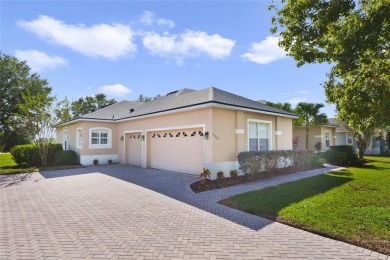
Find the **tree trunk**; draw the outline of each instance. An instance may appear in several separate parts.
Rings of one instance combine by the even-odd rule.
[[[357,140],[358,151],[358,155],[359,159],[363,160],[364,159],[364,155],[366,148],[366,142],[363,140],[359,140],[358,142]]]
[[[309,134],[310,128],[306,127],[305,132],[306,130],[306,150],[309,150]]]

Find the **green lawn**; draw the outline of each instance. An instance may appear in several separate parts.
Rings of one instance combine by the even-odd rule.
[[[37,171],[38,169],[32,167],[28,168],[18,166],[14,161],[9,153],[4,153],[0,154],[0,175],[7,174],[11,174],[24,173],[28,172]]]
[[[59,170],[64,169],[79,168],[84,166],[78,165],[61,166],[45,167],[38,167],[40,168],[34,167],[23,167],[19,166],[13,161],[12,156],[8,153],[2,153],[4,154],[0,154],[0,175],[10,174],[14,174],[30,172],[36,171],[51,170]]]
[[[386,254],[390,254],[390,157],[368,156],[364,158],[371,161],[370,167],[362,168],[349,168],[345,170],[329,173],[257,191],[237,195],[222,201],[220,203],[246,212],[264,217],[347,242]]]

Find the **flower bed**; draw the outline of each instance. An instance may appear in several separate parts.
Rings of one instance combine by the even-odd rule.
[[[256,181],[270,178],[294,173],[302,171],[306,171],[319,168],[320,167],[313,167],[301,168],[290,166],[291,167],[282,168],[277,171],[267,172],[263,172],[251,175],[246,175],[238,176],[234,178],[229,177],[229,178],[218,179],[214,180],[206,179],[192,183],[190,186],[195,193],[222,188],[228,187],[236,185],[248,183]]]

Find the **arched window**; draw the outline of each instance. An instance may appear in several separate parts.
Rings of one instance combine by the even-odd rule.
[[[90,149],[101,148],[112,148],[112,130],[108,128],[105,128],[102,127],[98,128],[91,128],[89,131],[89,147]]]

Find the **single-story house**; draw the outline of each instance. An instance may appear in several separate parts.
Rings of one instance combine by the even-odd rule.
[[[330,146],[336,145],[336,128],[338,126],[329,122],[327,125],[310,127],[309,136],[309,150],[316,151],[315,147],[318,142],[322,143],[321,144],[321,151],[324,151],[330,148]],[[306,131],[304,126],[293,127],[293,138],[298,137],[298,149],[302,150],[306,149]]]
[[[338,119],[334,118],[330,118],[328,121],[333,124],[339,125],[336,128],[336,145],[352,145],[355,149],[357,153],[358,150],[356,142],[347,126],[344,122],[340,122]],[[384,152],[385,146],[385,144],[383,140],[381,140],[374,136],[373,138],[372,136],[371,142],[367,148],[366,149],[365,154],[374,154],[378,155],[381,154],[381,149],[383,150],[382,152]]]
[[[119,163],[136,165],[146,168],[154,168],[187,173],[198,175],[204,167],[209,169],[214,174],[219,170],[224,171],[226,175],[232,169],[238,169],[237,154],[242,151],[273,150],[292,150],[292,119],[298,117],[294,114],[212,87],[196,91],[189,89],[178,90],[148,102],[122,101],[77,118],[63,124],[57,135],[57,141],[63,144],[64,148],[74,150],[78,154],[81,165],[92,165],[94,159],[98,159],[100,164],[107,164],[108,160]]]

